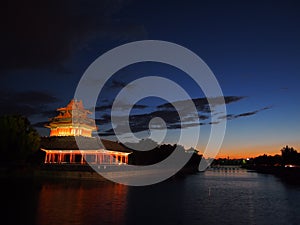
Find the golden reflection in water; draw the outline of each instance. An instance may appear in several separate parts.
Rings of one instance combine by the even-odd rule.
[[[80,182],[76,182],[43,184],[39,195],[37,215],[37,224],[45,225],[54,224],[73,224],[122,224],[125,220],[125,216],[127,192],[127,186],[115,183],[87,182],[82,181]]]

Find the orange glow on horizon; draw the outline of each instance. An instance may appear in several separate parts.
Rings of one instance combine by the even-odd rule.
[[[228,158],[232,159],[249,158],[253,158],[262,155],[266,154],[267,155],[273,155],[271,156],[277,155],[275,154],[281,155],[281,149],[287,145],[284,144],[274,144],[270,145],[257,145],[242,147],[236,146],[232,147],[224,146],[219,152],[216,156],[215,158]],[[300,147],[300,145],[296,143],[292,143],[288,145],[299,151]],[[199,151],[202,153],[203,155],[203,151]]]

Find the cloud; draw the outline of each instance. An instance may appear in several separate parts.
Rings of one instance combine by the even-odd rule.
[[[200,122],[201,123],[196,123],[180,124],[173,124],[168,126],[168,129],[181,129],[200,126],[206,125],[206,123]]]
[[[245,117],[257,114],[259,111],[260,110],[256,110],[254,111],[248,112],[239,114],[234,116],[234,118]]]
[[[243,96],[225,96],[224,99],[225,99],[225,103],[228,104],[236,102],[241,100],[247,97]]]
[[[269,107],[265,107],[261,109],[252,111],[239,114],[235,115],[234,118],[246,117],[254,115],[260,112],[271,108],[271,106],[267,106]]]
[[[140,38],[145,36],[145,31],[143,27],[135,24],[125,23],[115,18],[116,14],[128,2],[123,0],[97,0],[93,1],[75,0],[72,1],[66,0],[55,1],[51,0],[29,0],[25,1],[19,0],[7,1],[2,4],[0,10],[1,41],[0,46],[0,69],[4,70],[28,68],[39,68],[47,66],[52,69],[54,65],[59,66],[69,58],[76,49],[86,46],[85,42],[96,37],[114,39],[132,39]]]
[[[104,111],[108,110],[112,108],[112,105],[110,104],[106,105],[97,106],[95,107],[95,111],[103,112]]]
[[[112,90],[110,89],[116,89],[116,91],[118,91],[126,87],[126,89],[129,89],[133,87],[134,86],[133,84],[129,84],[123,81],[117,80],[112,80],[109,84],[104,86],[104,88]]]
[[[112,128],[107,130],[101,131],[98,132],[98,133],[101,137],[108,136],[115,136],[115,133],[113,129]]]
[[[116,105],[116,109],[119,110],[127,110],[132,108],[133,109],[144,109],[148,107],[147,105],[140,104],[136,104],[133,106],[129,104],[120,103]],[[98,112],[103,112],[109,110],[113,109],[112,108],[112,104],[106,104],[108,105],[97,106],[95,107],[95,111]]]
[[[198,98],[192,100],[195,104],[198,111],[198,115],[191,115],[186,112],[182,113],[183,117],[184,118],[180,118],[178,113],[171,103],[162,104],[157,106],[155,111],[140,114],[130,115],[129,119],[129,123],[132,133],[149,130],[149,124],[152,119],[158,117],[162,119],[165,123],[168,129],[182,129],[199,126],[217,124],[221,122],[225,117],[218,117],[219,120],[213,122],[209,121],[210,117],[209,111],[207,110],[208,102],[205,98]],[[228,114],[225,119],[231,120],[236,119],[242,117],[246,117],[254,115],[260,112],[272,108],[270,107],[264,107],[264,108],[248,112],[237,114]],[[95,121],[98,124],[103,124],[110,125],[111,121],[110,114],[105,114]],[[118,130],[126,132],[126,126],[124,126],[124,122],[128,119],[124,116],[116,117],[118,122],[117,125]],[[245,98],[241,96],[227,96],[224,97],[226,105],[227,104],[233,103],[241,100]],[[100,135],[109,136],[114,135],[114,131],[112,128],[108,128],[108,129],[100,131]],[[177,104],[183,107],[186,101],[178,101]],[[162,129],[163,127],[158,124],[151,129]],[[219,103],[218,102],[218,98],[215,98],[215,104]]]
[[[223,101],[222,97],[218,97],[212,98],[210,99],[213,104],[212,107],[213,107],[222,103],[224,100],[225,104],[228,104],[233,103],[241,100],[245,98],[244,96],[225,96]],[[191,100],[193,101],[193,102],[196,107],[197,110],[202,112],[205,113],[210,113],[212,109],[210,109],[208,100],[206,99],[208,98],[196,98]],[[188,100],[181,100],[183,101],[179,101],[171,103],[167,103],[157,106],[158,109],[167,109],[175,107],[171,104],[175,104],[181,108],[185,108]]]
[[[209,118],[209,116],[196,114],[197,115],[185,114],[181,121],[179,115],[176,110],[166,109],[168,110],[157,110],[152,112],[132,115],[129,116],[129,123],[132,133],[149,130],[149,124],[152,119],[157,118],[161,118],[165,123],[168,129],[175,129],[193,127],[206,124],[204,123],[198,123],[194,122],[198,119],[201,121]],[[127,128],[124,123],[127,119],[127,116],[116,116],[115,120],[117,124],[117,127],[120,132],[127,132]],[[111,119],[110,114],[104,114],[96,120],[96,123],[100,125],[107,125],[111,124]],[[113,131],[113,129],[109,129],[105,131],[101,128],[105,126],[99,126],[101,131],[100,130],[101,135],[105,133],[111,134]],[[164,127],[160,124],[153,124],[156,125],[151,128],[153,129],[163,129]]]
[[[119,89],[120,88],[124,88],[126,85],[126,83],[121,81],[113,80],[111,86],[110,84],[110,88],[115,88]]]
[[[241,113],[236,115],[232,114],[227,114],[226,117],[227,121],[228,120],[236,119],[242,117],[246,117],[254,115],[262,111],[267,110],[273,108],[270,106],[268,106],[257,110]],[[223,116],[219,117],[218,119],[222,120],[225,119],[225,117]]]
[[[19,114],[27,116],[31,116],[37,114],[46,115],[50,115],[50,110],[47,110],[47,105],[54,103],[59,102],[59,99],[50,94],[46,92],[38,91],[28,91],[20,92],[4,91],[0,91],[0,114]]]
[[[104,114],[100,117],[96,119],[95,118],[96,123],[100,125],[101,123],[101,125],[110,123],[111,121],[111,117],[110,115],[105,113],[106,114]]]

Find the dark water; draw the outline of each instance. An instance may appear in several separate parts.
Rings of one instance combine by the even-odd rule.
[[[273,176],[254,173],[240,172],[228,173],[207,171],[207,172],[189,176],[181,179],[171,180],[155,185],[144,187],[130,187],[117,184],[86,181],[40,181],[34,180],[15,181],[1,180],[1,224],[34,224],[47,225],[70,224],[74,225],[113,224],[173,224],[212,224],[300,224],[300,187],[287,184],[282,182]]]

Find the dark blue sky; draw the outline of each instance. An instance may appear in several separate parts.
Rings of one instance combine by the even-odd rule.
[[[1,113],[20,113],[30,117],[32,123],[45,122],[55,108],[66,105],[73,96],[78,82],[86,69],[97,57],[116,46],[133,41],[148,39],[162,40],[176,43],[188,48],[200,56],[212,70],[217,78],[225,96],[237,97],[239,100],[228,102],[227,107],[229,118],[225,139],[220,154],[224,156],[256,155],[262,153],[278,153],[281,147],[287,144],[299,149],[300,121],[299,111],[300,55],[300,4],[296,1],[114,1],[44,1],[31,0],[24,2],[18,1],[2,4],[1,11],[0,71],[1,75]],[[191,97],[196,99],[204,97],[200,89],[182,72],[172,67],[155,63],[146,63],[127,67],[118,72],[108,83],[105,90],[99,98],[99,106],[109,106],[117,93],[128,83],[142,76],[160,75],[178,83],[187,90]],[[136,109],[133,113],[148,114],[156,110],[157,106],[163,102],[156,99],[147,99],[139,103],[148,107]],[[103,110],[98,113],[99,118],[104,124],[110,121],[100,118],[110,112]],[[207,135],[210,125],[204,125],[203,130],[203,140]],[[103,134],[109,126],[103,124]],[[199,149],[203,149],[203,144],[199,144]],[[202,122],[209,123],[209,118]],[[39,130],[45,135],[45,130]]]

